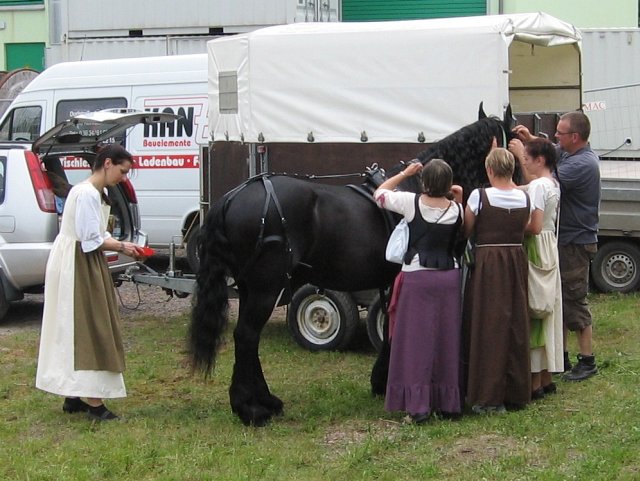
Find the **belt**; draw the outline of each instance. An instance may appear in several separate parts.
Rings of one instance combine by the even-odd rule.
[[[477,244],[476,247],[521,247],[524,245],[522,244]]]

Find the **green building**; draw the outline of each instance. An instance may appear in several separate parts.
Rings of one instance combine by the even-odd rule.
[[[342,0],[342,21],[372,21],[451,17],[500,14],[524,13],[542,11],[582,28],[633,27],[638,27],[638,0],[611,0],[606,2],[602,0]]]
[[[21,68],[28,68],[38,71],[42,71],[45,65],[44,61],[46,44],[48,39],[48,20],[45,0],[0,0],[0,70],[10,71]]]
[[[483,15],[487,14],[487,0],[342,0],[342,21],[375,21],[457,17]]]

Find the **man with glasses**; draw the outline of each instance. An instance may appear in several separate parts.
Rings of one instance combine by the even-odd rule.
[[[589,266],[597,250],[597,234],[600,198],[600,175],[598,157],[589,146],[590,124],[588,117],[580,111],[565,113],[558,122],[555,133],[558,158],[556,177],[561,187],[558,247],[562,285],[565,358],[565,374],[562,379],[569,381],[582,381],[598,373],[592,349],[592,318],[587,299],[589,279]],[[567,350],[567,329],[576,333],[580,352],[577,357],[578,363],[572,367]],[[519,125],[512,130],[521,141],[526,142],[535,138],[526,127]]]

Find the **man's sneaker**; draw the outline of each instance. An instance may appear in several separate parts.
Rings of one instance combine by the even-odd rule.
[[[596,365],[594,356],[584,356],[580,354],[578,356],[578,363],[567,373],[563,376],[563,380],[568,381],[583,381],[598,373],[598,370]]]

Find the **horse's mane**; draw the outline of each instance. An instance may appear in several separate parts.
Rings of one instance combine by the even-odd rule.
[[[417,160],[424,164],[435,158],[443,159],[451,166],[453,173],[453,183],[463,186],[463,198],[465,202],[472,190],[488,184],[484,163],[495,136],[498,147],[507,147],[509,141],[514,137],[511,131],[513,120],[510,107],[506,111],[504,121],[495,116],[487,117],[484,113],[482,105],[480,103],[479,120],[462,128],[429,146],[417,155]],[[418,175],[403,181],[399,189],[417,192],[422,191],[422,184]],[[403,170],[408,162],[400,162],[387,169],[386,175],[388,179]],[[520,169],[517,161],[514,179],[517,183],[520,176]]]
[[[490,150],[493,137],[497,139],[499,146],[503,146],[506,141],[505,134],[502,125],[502,120],[494,117],[486,117],[462,128],[430,146],[425,150],[418,154],[417,159],[424,164],[435,157],[445,160],[451,167],[453,171],[453,182],[462,186],[464,190],[464,197],[465,201],[472,190],[488,183],[488,179],[485,170],[484,161]]]

